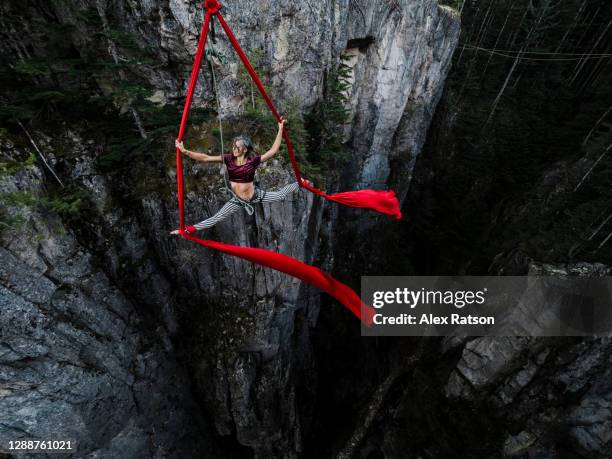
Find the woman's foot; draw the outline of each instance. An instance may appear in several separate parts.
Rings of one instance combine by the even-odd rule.
[[[185,233],[190,234],[196,233],[198,230],[193,226],[186,226],[184,230]],[[178,228],[177,230],[171,231],[170,234],[173,235],[180,235],[180,231]]]

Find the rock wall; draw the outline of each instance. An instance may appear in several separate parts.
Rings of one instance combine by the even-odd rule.
[[[612,389],[610,385],[610,364],[612,360],[612,345],[609,338],[578,339],[574,338],[499,338],[481,337],[465,342],[455,368],[451,371],[445,387],[446,396],[451,400],[458,400],[495,407],[493,418],[502,419],[505,431],[501,433],[500,452],[509,457],[515,457],[526,454],[542,457],[558,456],[568,449],[586,457],[604,457],[612,444],[610,429]],[[562,265],[530,263],[529,275],[558,276],[609,276],[611,268],[601,264],[581,263]],[[443,344],[444,352],[449,352],[460,343],[448,341]]]
[[[293,457],[301,453],[311,422],[317,380],[309,334],[316,323],[319,305],[318,292],[287,276],[207,251],[168,236],[177,219],[174,173],[170,166],[157,165],[146,172],[158,183],[159,191],[139,188],[106,176],[96,168],[95,157],[105,145],[95,145],[86,132],[68,129],[45,143],[43,133],[34,134],[51,155],[58,142],[71,153],[56,164],[63,178],[89,191],[90,206],[76,225],[66,228],[67,237],[46,236],[45,225],[57,218],[46,213],[26,215],[32,238],[22,241],[13,233],[2,244],[15,259],[14,268],[34,285],[45,271],[38,259],[17,256],[42,250],[34,234],[42,234],[58,252],[45,269],[52,270],[69,262],[63,257],[78,258],[84,276],[99,278],[94,294],[79,277],[61,277],[40,300],[43,307],[58,315],[64,307],[74,310],[66,319],[71,328],[82,326],[107,346],[90,344],[83,360],[102,374],[83,389],[105,385],[111,371],[105,361],[115,362],[125,393],[114,416],[124,422],[133,406],[150,413],[160,409],[174,396],[181,397],[176,418],[161,416],[171,437],[203,409],[218,435],[235,437],[236,443],[251,448],[258,457]],[[325,74],[343,52],[357,43],[370,43],[359,48],[351,94],[353,125],[347,128],[355,160],[335,188],[394,187],[402,198],[408,188],[410,172],[440,94],[459,31],[458,18],[434,1],[342,1],[238,1],[226,2],[223,12],[245,50],[260,49],[271,94],[281,107],[293,98],[305,113],[321,98]],[[100,38],[100,26],[130,34],[153,62],[131,67],[132,78],[143,79],[157,89],[157,100],[172,101],[184,97],[202,18],[200,2],[152,0],[78,1],[63,0],[55,2],[30,1],[21,6],[2,5],[8,37],[1,51],[20,59],[51,54],[40,31],[54,22],[70,26],[71,41],[82,57],[91,60],[114,53],[112,43]],[[336,209],[323,221],[326,204],[301,191],[283,202],[259,207],[252,218],[238,213],[209,233],[222,242],[273,249],[309,263],[316,261],[331,270],[334,265],[333,245],[326,247],[325,260],[320,260],[319,234],[336,231]],[[189,164],[186,173],[191,179],[186,210],[191,219],[204,219],[224,203],[216,192],[220,182],[217,170]],[[228,57],[229,64],[218,70],[222,117],[239,113],[248,99],[238,84],[238,64],[217,26],[217,48]],[[134,378],[126,376],[144,346],[142,335],[154,335],[152,349],[139,375],[160,398],[156,403],[129,397]],[[178,437],[162,439],[144,433],[147,416],[136,416],[128,433],[135,449],[148,437],[160,451],[175,449]],[[105,455],[108,438],[124,438],[120,420],[100,437],[79,436],[78,440],[96,454]],[[289,172],[275,162],[259,171],[260,186],[271,189],[291,180]],[[10,286],[10,269],[2,279],[6,294],[1,297],[17,311],[22,303],[37,313],[29,294]],[[17,404],[8,403],[14,427],[26,435],[51,429],[51,419],[42,415],[29,426],[18,425]],[[131,330],[101,298],[115,286],[123,317],[131,315],[140,325]],[[210,81],[206,69],[198,89],[197,105],[210,104]],[[75,356],[64,357],[59,340],[47,358],[51,366]],[[119,352],[121,360],[106,348],[128,333],[126,349]],[[105,411],[92,408],[83,415],[83,423],[96,423]],[[55,289],[78,293],[58,304],[50,300]],[[27,352],[7,351],[7,362],[25,355],[24,371],[29,371]],[[20,174],[8,180],[6,187],[23,187],[25,179]],[[13,380],[42,384],[42,377],[16,375]],[[184,447],[202,451],[202,440],[184,441]],[[44,407],[53,397],[47,394],[31,404],[36,408]],[[105,339],[98,337],[95,325],[106,321]],[[185,367],[191,382],[185,381],[183,370],[171,370],[177,361]],[[84,394],[83,403],[95,407],[96,396]],[[86,262],[89,256],[99,261],[98,272]],[[199,408],[194,410],[189,387]],[[51,328],[62,323],[49,318]],[[22,15],[23,22],[7,20]],[[17,254],[20,243],[27,249]],[[34,337],[27,344],[34,350]]]
[[[79,457],[112,457],[173,456],[192,457],[204,449],[217,451],[210,426],[198,410],[185,369],[177,362],[175,349],[166,330],[158,326],[126,296],[88,249],[79,243],[74,233],[56,214],[39,206],[17,206],[4,209],[17,220],[11,230],[3,226],[0,271],[0,404],[1,418],[0,441],[4,447],[10,440],[27,439],[50,440],[69,440],[76,443]],[[0,193],[26,193],[36,198],[45,196],[43,172],[32,164],[11,177],[1,177]],[[15,145],[3,140],[0,147],[4,157],[16,155]]]

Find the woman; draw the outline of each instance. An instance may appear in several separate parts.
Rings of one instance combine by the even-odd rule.
[[[253,182],[255,171],[260,164],[269,160],[275,156],[278,151],[282,141],[282,135],[286,120],[282,118],[278,125],[278,133],[272,146],[266,153],[261,156],[255,153],[251,139],[245,135],[241,135],[234,140],[231,154],[223,154],[219,157],[186,150],[182,142],[176,141],[176,147],[184,154],[197,161],[212,163],[219,163],[223,162],[226,164],[231,187],[235,195],[213,216],[195,225],[186,227],[184,231],[191,233],[213,226],[242,207],[249,208],[251,203],[271,202],[281,200],[291,193],[299,188],[299,182],[294,182],[277,191],[269,192],[254,186]],[[180,234],[177,229],[170,234]]]

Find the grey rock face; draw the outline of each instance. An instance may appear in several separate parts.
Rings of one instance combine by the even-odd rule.
[[[439,7],[436,2],[393,2],[384,7],[374,2],[365,2],[361,5],[353,4],[348,38],[373,37],[374,42],[360,53],[354,69],[355,84],[352,89],[352,100],[355,119],[352,128],[352,143],[360,165],[358,183],[364,187],[383,188],[391,184],[402,200],[408,189],[410,174],[417,156],[421,149],[435,108],[442,93],[443,83],[446,76],[459,34],[459,22],[452,10]]]
[[[203,448],[214,448],[214,444],[190,394],[187,374],[177,363],[165,332],[159,329],[153,336],[133,305],[101,269],[95,267],[92,257],[57,216],[36,206],[26,208],[7,208],[9,213],[25,220],[12,231],[3,231],[0,255],[0,352],[0,441],[4,447],[9,440],[30,439],[59,439],[76,441],[79,457],[167,457],[173,454],[188,456]],[[38,195],[42,193],[41,171],[35,166],[30,166],[13,177],[1,179],[0,190],[4,194],[20,191]]]
[[[609,338],[580,340],[576,339],[530,338],[495,338],[481,337],[468,342],[463,348],[461,357],[451,373],[446,386],[446,394],[449,399],[491,404],[498,407],[497,416],[502,416],[512,423],[513,429],[521,425],[521,432],[508,432],[504,442],[504,454],[512,458],[526,454],[541,457],[554,457],[559,454],[559,444],[566,443],[568,448],[586,457],[607,457],[611,446],[610,425],[612,414],[610,407],[611,390],[609,369],[612,362],[612,344]],[[610,274],[610,267],[599,264],[580,263],[564,265],[541,264],[533,263],[530,267],[530,273],[537,275],[576,276],[598,276]],[[560,432],[567,436],[562,442],[558,437]]]
[[[438,6],[436,2],[384,2],[384,8],[380,2],[351,2],[352,19],[349,35],[351,39],[373,37],[373,43],[357,51],[353,71],[355,82],[351,89],[351,100],[353,119],[348,129],[353,155],[352,160],[344,171],[338,186],[339,191],[360,188],[393,189],[402,204],[407,195],[415,162],[424,144],[428,128],[442,93],[444,83],[459,36],[459,21],[454,10]],[[378,257],[379,250],[375,241],[386,231],[393,231],[393,222],[374,213],[351,209],[337,208],[337,223],[334,229],[333,252],[338,259],[347,260],[348,267],[337,264],[335,268],[344,273],[353,270],[365,271],[369,259]],[[348,247],[343,247],[343,240],[355,241]],[[352,224],[355,219],[359,221],[358,225]]]
[[[609,338],[541,338],[473,338],[420,339],[423,351],[414,370],[401,361],[402,357],[415,351],[415,343],[400,338],[386,355],[400,364],[392,366],[408,372],[408,377],[398,377],[389,390],[384,403],[376,409],[375,428],[368,430],[359,447],[360,456],[406,457],[428,455],[432,457],[491,457],[546,458],[569,457],[606,458],[610,456],[610,397],[612,342]],[[582,263],[561,265],[532,263],[529,270],[535,274],[565,276],[600,276],[609,274],[610,265]],[[353,439],[371,419],[363,413],[356,422]],[[387,382],[384,378],[378,378],[380,388]],[[376,395],[372,390],[370,402],[374,402]]]
[[[38,252],[36,243],[9,241],[4,246],[18,261],[39,266],[23,275],[31,286],[49,270],[70,288],[53,303],[45,297],[39,302],[51,312],[67,311],[109,347],[118,339],[126,346],[109,352],[103,345],[91,343],[82,355],[63,356],[63,348],[48,358],[51,363],[77,356],[85,367],[119,376],[121,390],[109,406],[155,412],[166,403],[165,387],[189,387],[184,379],[169,379],[166,368],[174,363],[172,342],[180,342],[180,361],[187,365],[196,387],[196,397],[208,411],[218,435],[234,435],[239,443],[253,449],[258,457],[297,456],[302,449],[311,409],[314,380],[309,330],[315,324],[319,307],[316,291],[287,276],[168,237],[178,220],[175,193],[148,192],[121,200],[118,186],[94,168],[93,153],[77,135],[68,142],[73,151],[71,180],[88,190],[93,207],[78,229],[82,248],[68,232],[60,238],[47,237],[47,215],[34,215],[32,232],[52,241],[47,266],[32,254],[23,262],[15,244],[24,244],[28,252]],[[270,93],[281,108],[293,98],[305,113],[321,98],[325,74],[350,44],[355,57],[350,95],[354,121],[346,129],[356,159],[336,188],[350,189],[394,187],[402,198],[408,189],[410,173],[441,91],[459,31],[458,18],[433,0],[388,2],[348,1],[303,2],[287,1],[257,2],[238,0],[226,2],[223,13],[245,50],[260,49]],[[146,50],[153,62],[131,67],[131,71],[157,89],[158,101],[184,98],[202,19],[201,3],[190,1],[65,0],[58,2],[32,2],[27,13],[43,25],[50,16],[71,27],[71,40],[79,52],[106,55],[110,48],[104,41],[95,41],[97,21],[83,21],[83,14],[95,17],[113,29],[128,33]],[[210,232],[215,239],[232,244],[265,247],[310,263],[319,256],[318,237],[326,204],[301,191],[283,202],[259,206],[252,218],[239,212]],[[220,184],[216,170],[187,164],[187,175],[198,180],[188,191],[186,212],[191,223],[214,213],[225,201],[214,193]],[[108,439],[115,438],[112,448],[136,451],[147,441],[146,416],[130,418],[117,409],[116,421],[97,437],[79,439],[103,456]],[[238,83],[238,62],[217,26],[217,48],[228,57],[228,64],[218,69],[222,117],[240,113],[248,97]],[[271,163],[258,173],[262,188],[274,188],[292,180],[290,173]],[[121,320],[96,296],[116,287],[123,313],[136,322],[146,316],[148,321],[129,327]],[[138,367],[159,401],[137,403],[132,388],[138,380],[125,369]],[[211,103],[210,77],[204,69],[197,91],[196,106]],[[153,356],[137,366],[145,332],[156,336]],[[44,51],[44,42],[26,20],[24,32],[15,30],[15,35],[30,37],[32,48]],[[84,287],[94,271],[88,259],[96,254],[102,266],[96,286]],[[168,424],[169,435],[183,428],[182,414],[159,417]],[[85,422],[98,422],[94,395],[82,395],[82,401],[90,406]],[[28,304],[39,288],[28,287],[12,293]],[[158,178],[164,190],[175,190],[173,170]],[[174,448],[176,438],[159,445],[160,451]],[[27,352],[43,354],[46,350],[30,344]],[[3,43],[19,56],[18,42]],[[32,429],[51,424],[42,416]],[[328,231],[334,231],[335,221],[325,222]],[[372,42],[361,48],[352,43]],[[15,261],[14,270],[26,270]],[[7,359],[16,358],[11,351],[6,351]],[[20,176],[12,184],[22,186]],[[95,380],[91,387],[105,383]]]
[[[612,370],[609,369],[590,389],[577,407],[569,414],[568,421],[571,426],[571,435],[585,452],[595,455],[611,451],[612,446]]]

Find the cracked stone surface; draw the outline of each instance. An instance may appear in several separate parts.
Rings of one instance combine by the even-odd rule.
[[[5,446],[10,439],[65,439],[77,442],[80,453],[94,457],[118,457],[191,455],[201,447],[214,447],[204,420],[196,415],[196,404],[189,390],[186,372],[177,363],[166,335],[148,333],[134,306],[106,275],[92,264],[92,258],[56,216],[41,214],[38,209],[27,210],[28,223],[18,234],[4,235],[0,249],[0,415],[0,442]],[[34,166],[19,174],[19,188],[33,193],[42,193],[41,171]],[[0,181],[1,192],[16,191],[15,181]]]

